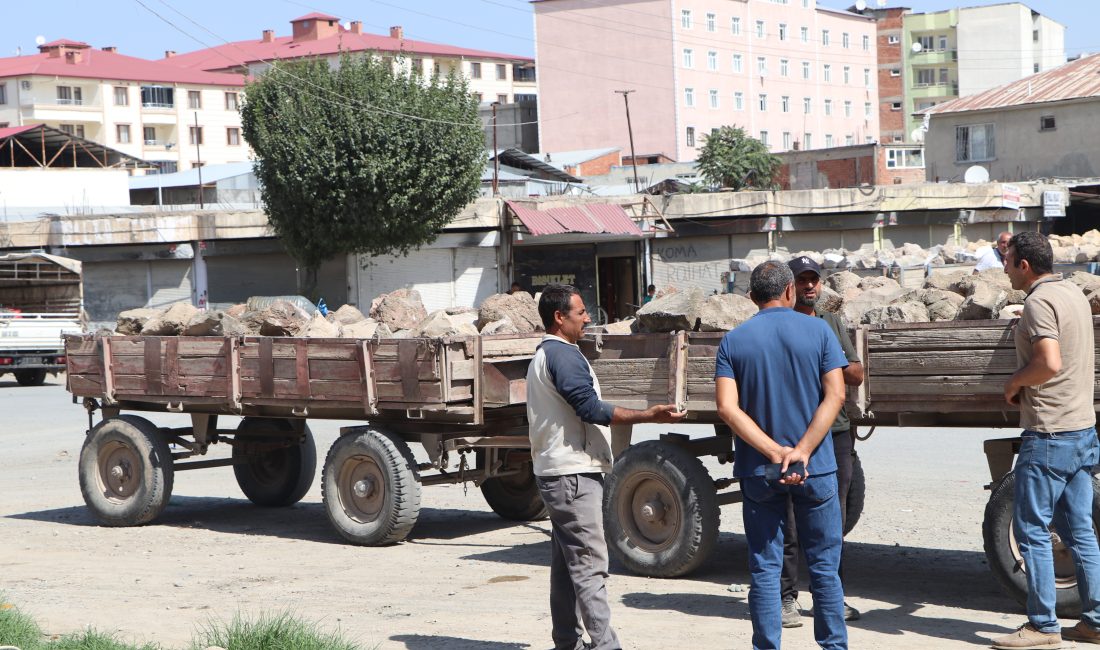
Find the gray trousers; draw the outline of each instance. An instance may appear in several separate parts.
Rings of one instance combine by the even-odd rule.
[[[598,650],[618,650],[621,646],[609,623],[610,615],[605,583],[608,576],[608,556],[602,520],[603,474],[594,473],[535,477],[542,498],[547,507],[552,526],[552,542],[550,601],[555,650],[578,650],[588,647]],[[591,640],[591,646],[584,645],[582,637],[586,629]]]

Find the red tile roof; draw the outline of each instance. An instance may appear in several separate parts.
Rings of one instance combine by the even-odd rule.
[[[291,23],[309,20],[324,20],[339,21],[338,17],[318,12],[313,12],[308,14],[291,20]]]
[[[201,70],[222,70],[259,62],[338,54],[341,50],[360,51],[401,52],[411,55],[458,57],[528,62],[535,62],[532,58],[509,54],[458,47],[408,39],[366,33],[358,34],[345,30],[341,25],[339,34],[325,38],[295,42],[291,36],[276,37],[272,42],[265,42],[261,39],[240,41],[174,56],[164,61],[172,65]]]
[[[0,128],[0,140],[32,130],[42,126],[41,124],[36,124],[32,125],[27,125],[21,126]]]
[[[244,87],[245,80],[242,75],[217,73],[182,68],[160,61],[153,61],[88,47],[80,49],[80,61],[73,63],[68,63],[65,57],[52,57],[46,52],[24,56],[0,58],[0,78],[33,75],[129,81],[192,84],[237,87]],[[85,44],[63,39],[41,46],[44,50],[55,46],[65,46],[75,49]]]
[[[556,207],[542,210],[512,201],[505,201],[532,235],[562,234],[570,232],[594,234],[644,235],[641,230],[620,205],[591,203],[569,207]]]
[[[1095,54],[1063,65],[983,92],[958,98],[933,107],[924,111],[933,115],[965,111],[986,110],[1091,97],[1100,97],[1100,54]]]
[[[87,43],[65,39],[59,39],[39,46],[40,50],[53,47],[62,46],[67,46],[75,48],[87,48],[91,47]]]

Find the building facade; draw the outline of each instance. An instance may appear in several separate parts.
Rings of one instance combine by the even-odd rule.
[[[245,79],[241,75],[179,69],[162,63],[123,55],[111,48],[97,49],[81,42],[61,40],[41,45],[39,54],[0,59],[0,127],[44,124],[157,164],[164,171],[186,170],[200,164],[248,161],[249,153],[243,138],[238,108]]]
[[[817,6],[815,0],[683,0],[673,3],[660,0],[611,0],[599,4],[581,0],[542,0],[535,3],[536,55],[540,71],[540,143],[544,151],[613,147],[631,151],[622,91],[634,91],[628,96],[636,153],[686,161],[695,160],[709,132],[725,125],[738,125],[776,151],[850,145],[874,141],[879,135],[874,19]]]

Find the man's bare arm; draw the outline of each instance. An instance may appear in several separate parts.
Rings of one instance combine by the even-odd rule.
[[[845,385],[850,386],[858,386],[862,384],[865,377],[863,364],[860,362],[849,362],[849,365],[843,369],[843,380]]]
[[[785,448],[777,443],[759,427],[751,417],[740,408],[737,385],[734,379],[726,377],[719,377],[716,381],[716,399],[719,416],[733,431],[736,435],[744,440],[772,462],[779,462],[785,452]]]
[[[1041,385],[1053,378],[1062,368],[1059,340],[1045,337],[1036,340],[1033,344],[1032,351],[1032,357],[1028,364],[1014,373],[1006,383],[1004,391],[1006,402],[1016,404],[1019,400],[1019,393],[1024,387]]]

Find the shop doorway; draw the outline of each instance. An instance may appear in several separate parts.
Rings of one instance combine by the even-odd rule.
[[[634,316],[638,308],[639,293],[637,285],[637,258],[633,256],[603,257],[598,259],[599,307],[602,313],[592,314],[593,322],[599,322],[598,317],[605,318],[604,322],[613,322]]]

